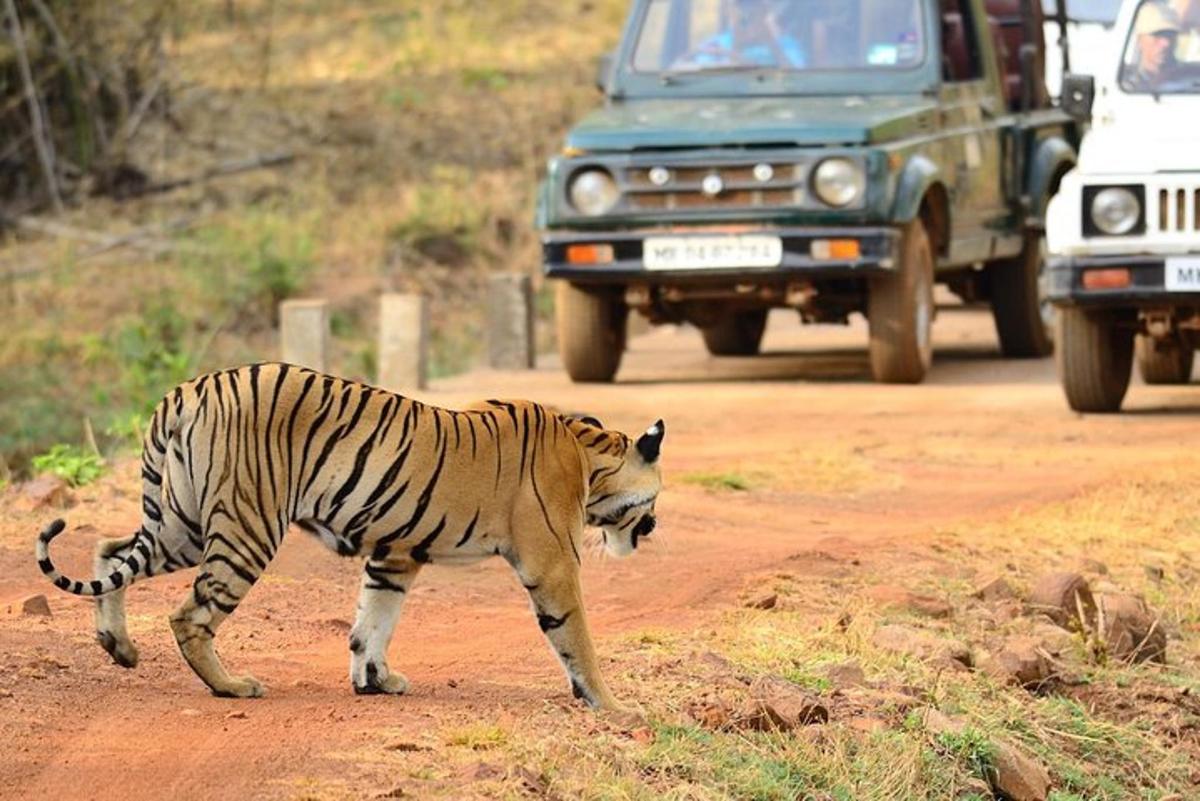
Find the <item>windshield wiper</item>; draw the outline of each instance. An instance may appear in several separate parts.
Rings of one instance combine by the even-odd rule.
[[[783,68],[777,66],[748,64],[731,64],[727,65],[707,65],[664,71],[660,75],[660,80],[667,85],[671,85],[679,78],[687,76],[748,73],[773,74],[780,74],[784,72]]]

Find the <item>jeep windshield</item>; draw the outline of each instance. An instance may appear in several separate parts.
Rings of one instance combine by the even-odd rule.
[[[1134,16],[1123,55],[1119,85],[1126,93],[1159,95],[1166,94],[1200,94],[1200,3],[1184,4],[1185,13],[1181,14],[1176,5],[1162,0],[1144,0]]]
[[[854,70],[895,70],[916,67],[926,59],[922,0],[650,0],[640,22],[633,54],[633,71],[664,76],[718,74],[742,71],[826,72]]]

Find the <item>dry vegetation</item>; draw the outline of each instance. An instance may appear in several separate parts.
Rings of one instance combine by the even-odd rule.
[[[125,444],[149,406],[171,384],[202,369],[276,356],[274,306],[282,297],[320,295],[332,300],[336,372],[369,379],[375,374],[374,309],[379,290],[422,290],[432,299],[434,375],[462,370],[477,359],[483,272],[501,269],[537,273],[539,258],[532,220],[538,174],[570,123],[597,99],[592,83],[596,56],[615,42],[625,3],[608,0],[569,2],[302,2],[210,0],[192,4],[96,4],[93,13],[124,19],[125,6],[164,9],[168,23],[162,46],[165,97],[141,118],[125,156],[152,184],[193,177],[215,166],[264,155],[295,154],[292,163],[124,200],[78,194],[58,221],[71,229],[51,237],[12,225],[0,258],[0,309],[5,319],[0,351],[0,454],[19,467],[55,442],[83,443],[83,420],[90,417],[103,451]]]

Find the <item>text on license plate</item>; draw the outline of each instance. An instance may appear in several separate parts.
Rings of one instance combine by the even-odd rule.
[[[643,259],[645,268],[649,270],[749,268],[777,267],[782,263],[783,251],[781,238],[777,236],[761,235],[724,235],[720,236],[648,237],[643,242]]]
[[[1166,259],[1165,287],[1168,291],[1183,292],[1200,292],[1200,257],[1180,257]]]

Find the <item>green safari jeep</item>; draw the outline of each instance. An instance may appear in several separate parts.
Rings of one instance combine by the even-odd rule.
[[[877,382],[918,383],[930,367],[935,280],[968,301],[990,301],[1004,355],[1033,358],[1049,353],[1048,306],[1040,302],[1044,211],[1062,176],[1072,167],[1090,103],[1088,78],[1064,77],[1068,111],[1050,101],[1044,85],[1044,14],[1040,0],[635,0],[618,51],[602,60],[597,78],[607,102],[574,127],[540,187],[537,216],[547,277],[560,279],[556,288],[558,337],[563,363],[574,381],[612,381],[623,356],[628,311],[633,308],[655,324],[689,322],[699,327],[711,354],[746,355],[758,352],[769,308],[795,308],[806,322],[845,322],[857,311],[869,320],[871,371]]]

